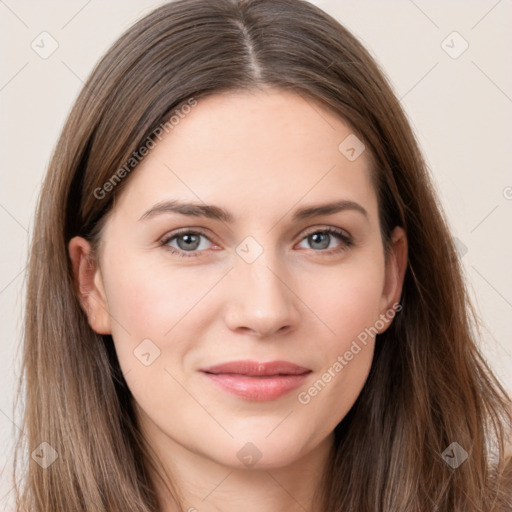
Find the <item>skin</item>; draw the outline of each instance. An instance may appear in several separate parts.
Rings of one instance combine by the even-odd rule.
[[[359,334],[371,326],[399,300],[407,258],[407,244],[403,229],[394,228],[392,251],[386,261],[379,224],[377,196],[370,180],[370,158],[367,150],[351,162],[337,148],[352,131],[349,125],[320,105],[292,93],[268,90],[219,94],[202,100],[146,157],[130,177],[105,226],[96,264],[92,261],[88,242],[79,236],[70,240],[69,249],[82,303],[92,329],[101,334],[111,334],[126,381],[134,397],[140,427],[180,491],[185,509],[235,511],[320,510],[314,494],[333,441],[333,430],[353,405],[369,374],[375,341],[373,337],[306,405],[298,402],[298,393],[311,387],[350,347]],[[267,403],[244,400],[213,385],[198,369],[215,364],[244,359],[261,361],[286,360],[313,370],[302,387]],[[140,217],[157,202],[172,199],[212,204],[228,209],[236,219],[233,223],[166,212],[140,221]],[[200,255],[180,258],[158,242],[180,228],[202,229],[205,236],[190,250]],[[292,222],[294,209],[344,199],[361,205],[368,215],[350,210]],[[147,367],[133,354],[141,341],[150,338],[161,354]],[[250,264],[235,251],[248,235],[254,238],[264,251]],[[306,236],[331,226],[345,231],[354,241],[350,246],[333,234],[316,241]],[[250,441],[262,455],[256,464],[248,468],[236,455]],[[155,479],[164,512],[177,510],[160,479]],[[167,244],[187,255],[186,241],[175,239]],[[328,255],[329,249],[339,247],[344,250]]]

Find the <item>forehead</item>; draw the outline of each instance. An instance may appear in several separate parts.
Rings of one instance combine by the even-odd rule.
[[[365,203],[367,209],[376,208],[376,200],[370,177],[370,158],[367,151],[361,149],[350,126],[338,116],[320,104],[295,93],[272,90],[253,92],[230,92],[201,99],[148,154],[135,170],[115,207],[136,209],[169,197],[227,205],[241,213],[276,213],[299,202],[314,203],[321,201],[345,199]],[[346,153],[352,145],[357,153]]]

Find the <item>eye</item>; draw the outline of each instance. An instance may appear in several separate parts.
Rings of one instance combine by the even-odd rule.
[[[201,243],[201,239],[205,239],[212,244],[211,240],[202,232],[189,229],[183,229],[166,236],[159,244],[172,253],[182,257],[193,257],[200,256],[207,248]],[[301,240],[301,244],[305,241],[311,244],[315,252],[322,252],[328,254],[335,254],[347,249],[354,244],[350,235],[344,231],[338,228],[328,227],[329,228],[312,230]],[[337,246],[332,247],[331,243],[333,238],[337,238],[340,242]]]
[[[329,227],[324,229],[317,229],[306,234],[306,235],[302,240],[302,242],[306,241],[318,252],[324,252],[330,254],[338,253],[348,248],[353,245],[353,241],[349,234],[338,228]],[[331,242],[334,237],[341,241],[337,246],[332,247]]]
[[[189,257],[198,256],[205,248],[198,250],[201,246],[201,237],[211,242],[207,236],[202,232],[190,230],[181,230],[183,231],[176,232],[165,238],[159,243],[172,253],[182,257]],[[170,245],[175,241],[178,247]]]

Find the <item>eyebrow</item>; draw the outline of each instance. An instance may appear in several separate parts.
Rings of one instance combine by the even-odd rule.
[[[221,221],[225,223],[233,223],[236,217],[228,211],[218,206],[199,203],[182,202],[177,200],[161,201],[154,205],[141,216],[139,221],[148,219],[163,214],[177,213],[182,215],[208,218]],[[295,210],[292,216],[294,222],[299,221],[313,217],[329,215],[344,211],[354,211],[360,213],[368,219],[368,212],[359,204],[350,200],[341,200],[317,205],[312,205]]]

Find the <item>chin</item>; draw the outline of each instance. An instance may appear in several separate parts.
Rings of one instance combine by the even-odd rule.
[[[238,434],[226,444],[219,445],[218,453],[212,454],[212,459],[221,464],[238,469],[263,470],[277,469],[291,465],[304,457],[325,440],[306,438],[303,433],[295,435],[291,430],[281,426],[281,433],[276,431],[269,434],[269,429],[262,430],[252,429],[252,434],[247,436]],[[299,429],[304,433],[307,429]]]

